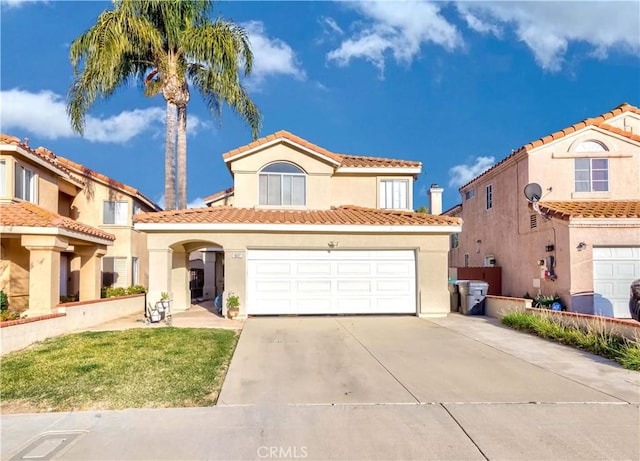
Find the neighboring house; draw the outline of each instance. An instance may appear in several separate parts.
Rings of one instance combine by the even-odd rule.
[[[451,243],[450,266],[502,266],[502,294],[511,296],[559,294],[567,308],[572,311],[619,317],[629,317],[628,303],[630,282],[640,277],[640,109],[625,103],[605,114],[588,119],[519,148],[494,166],[460,188],[462,203],[443,214],[464,219],[464,231]],[[540,186],[540,197],[531,197],[530,190],[537,190],[536,186],[529,187],[530,202],[524,195],[525,186],[534,183]]]
[[[160,208],[135,189],[113,180],[42,148],[33,149],[17,138],[0,134],[0,220],[1,240],[0,289],[7,293],[11,308],[21,310],[28,308],[29,315],[49,313],[60,301],[60,296],[78,296],[80,300],[98,299],[103,286],[126,286],[138,283],[148,285],[146,235],[133,229],[132,216],[136,211],[156,211]]]
[[[234,293],[240,297],[240,316],[272,314],[407,313],[423,315],[445,315],[449,310],[447,282],[447,257],[450,235],[461,230],[459,219],[413,212],[413,185],[421,170],[420,162],[336,154],[285,131],[281,131],[222,155],[234,180],[234,187],[207,198],[207,208],[140,214],[135,217],[135,228],[147,232],[150,261],[150,296],[152,300],[163,291],[171,292],[175,310],[189,307],[189,254],[204,247],[205,295]],[[441,209],[441,189],[432,187],[432,209]],[[215,268],[215,276],[207,282],[207,264]]]

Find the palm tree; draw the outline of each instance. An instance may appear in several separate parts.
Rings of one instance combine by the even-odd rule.
[[[240,81],[240,74],[249,75],[252,69],[253,57],[245,30],[231,22],[219,18],[212,22],[208,17],[213,3],[209,0],[113,0],[114,8],[101,13],[93,26],[73,42],[70,49],[70,59],[74,68],[75,78],[68,92],[67,109],[74,131],[83,134],[86,113],[97,98],[107,98],[122,86],[132,81],[140,81],[147,96],[162,94],[166,102],[165,181],[165,208],[169,210],[176,208],[176,163],[175,156],[177,151],[178,208],[187,208],[186,181],[186,152],[187,106],[190,97],[189,84],[196,88],[205,101],[214,118],[221,119],[222,105],[227,104],[251,127],[253,139],[257,138],[261,123],[261,115]]]

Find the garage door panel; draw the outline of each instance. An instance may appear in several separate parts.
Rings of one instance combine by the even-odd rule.
[[[306,275],[310,276],[314,275],[325,276],[331,274],[332,269],[332,265],[328,262],[322,261],[316,261],[312,262],[297,262],[295,265],[295,273],[299,275]]]
[[[281,263],[267,263],[257,264],[255,267],[255,274],[273,275],[288,275],[292,274],[292,264],[285,262]]]
[[[363,275],[368,275],[372,274],[372,268],[370,263],[358,263],[344,262],[339,265],[336,261],[337,274],[342,275],[350,275],[354,274]]]
[[[621,318],[630,318],[628,306],[629,288],[632,281],[640,277],[640,247],[593,247],[593,263],[594,313]]]
[[[415,253],[411,250],[337,250],[333,251],[319,250],[249,250],[247,254],[247,313],[252,315],[269,314],[329,314],[416,313]]]
[[[301,293],[327,293],[331,291],[331,280],[320,280],[316,281],[310,280],[304,280],[302,281],[295,282],[295,286],[296,292]]]

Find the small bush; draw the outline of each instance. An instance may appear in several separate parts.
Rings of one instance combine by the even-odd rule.
[[[603,320],[592,322],[588,328],[584,329],[574,324],[541,312],[535,313],[516,311],[503,316],[502,323],[515,329],[533,333],[541,337],[572,346],[617,361],[624,367],[631,370],[640,371],[640,343],[633,341],[612,333],[607,327]]]
[[[79,300],[79,294],[75,294],[75,295],[66,296],[64,295],[60,296],[60,301],[61,303],[76,302]]]
[[[134,285],[127,287],[107,287],[102,289],[101,293],[101,297],[104,298],[117,297],[131,295],[135,294],[146,293],[147,289],[142,285]]]
[[[0,311],[4,311],[8,309],[9,305],[8,302],[8,298],[5,292],[4,291],[0,291]]]

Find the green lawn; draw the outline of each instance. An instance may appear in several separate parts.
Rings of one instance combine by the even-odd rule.
[[[215,404],[230,360],[238,339],[237,333],[229,330],[168,328],[136,329],[108,332],[88,332],[50,339],[27,350],[8,354],[2,358],[0,377],[0,408],[4,412],[54,411],[133,408],[206,406]]]

